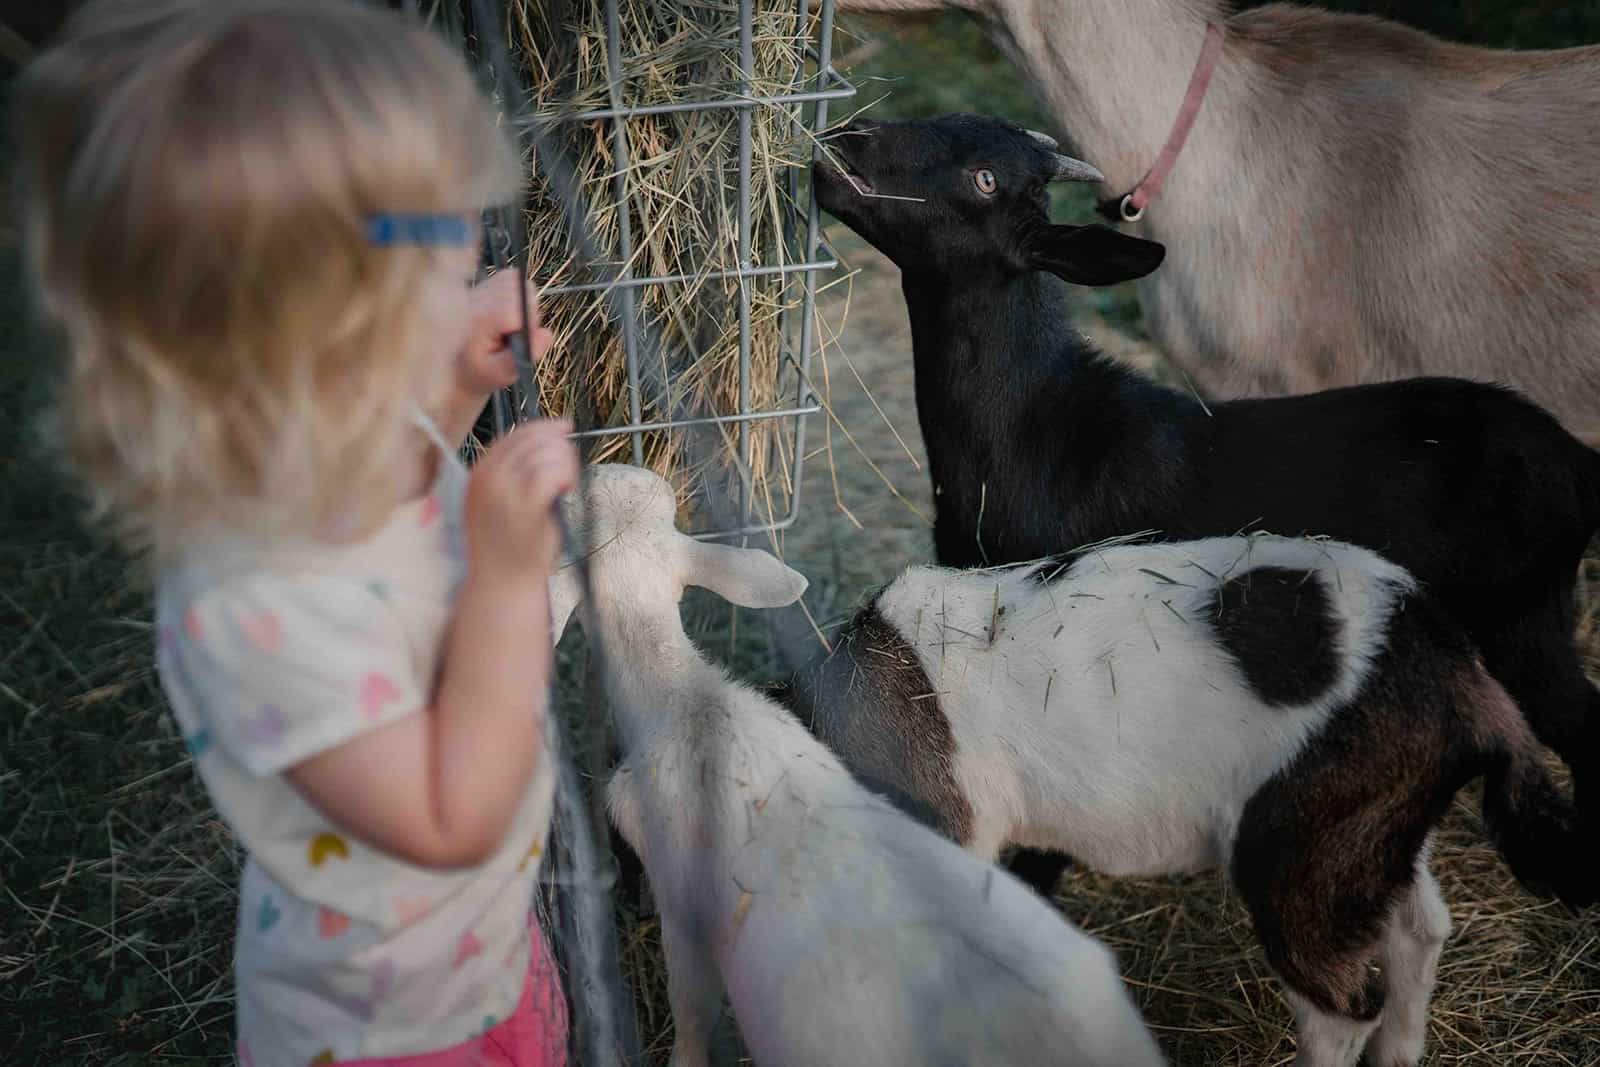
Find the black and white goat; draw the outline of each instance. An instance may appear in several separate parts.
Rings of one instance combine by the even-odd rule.
[[[1298,1017],[1298,1067],[1351,1067],[1362,1054],[1381,1067],[1414,1067],[1423,1052],[1428,1001],[1450,918],[1428,864],[1429,835],[1460,787],[1485,774],[1484,815],[1499,849],[1519,879],[1580,905],[1595,897],[1571,811],[1539,762],[1540,750],[1515,703],[1484,669],[1466,633],[1399,568],[1366,550],[1333,541],[1257,536],[1107,547],[1064,561],[988,571],[913,567],[868,602],[823,661],[797,674],[788,700],[861,780],[987,860],[1009,845],[1065,851],[1094,869],[1114,875],[1155,875],[1225,867]]]
[[[582,605],[583,624],[601,634],[623,762],[608,787],[611,817],[642,860],[659,906],[675,1030],[673,1067],[703,1065],[725,987],[745,1042],[761,1067],[818,1067],[829,1064],[1055,1064],[1061,1067],[1156,1067],[1164,1061],[1122,984],[1110,951],[1071,926],[1025,886],[867,792],[790,712],[708,664],[683,631],[678,606],[685,585],[703,586],[742,606],[776,607],[798,599],[806,580],[763,551],[701,543],[675,530],[674,493],[659,477],[637,467],[592,466],[571,517],[586,530],[595,603]],[[551,579],[554,632],[559,635],[580,596],[570,568]]]
[[[1572,766],[1584,811],[1600,826],[1600,695],[1585,676],[1574,641],[1574,584],[1580,559],[1600,520],[1600,458],[1538,407],[1504,388],[1439,377],[1347,388],[1301,396],[1214,404],[1158,386],[1102,357],[1071,325],[1066,284],[1103,285],[1147,274],[1162,260],[1162,246],[1100,228],[1050,224],[1045,188],[1053,179],[1092,177],[1092,168],[1059,155],[1047,140],[996,118],[967,115],[898,123],[857,122],[835,132],[829,143],[850,173],[819,162],[815,175],[821,204],[899,265],[912,328],[918,410],[936,494],[936,546],[939,563],[961,567],[1028,561],[1112,537],[1151,529],[1173,540],[1231,534],[1250,527],[1290,535],[1325,535],[1373,548],[1412,572],[1468,630],[1489,669],[1518,702],[1539,736]],[[1037,886],[1052,883],[1060,867],[1046,864],[1029,875]]]

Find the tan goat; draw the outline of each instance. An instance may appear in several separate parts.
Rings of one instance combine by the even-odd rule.
[[[1104,195],[1119,197],[1136,186],[1154,162],[1176,118],[1210,22],[1225,29],[1222,51],[1192,132],[1161,193],[1131,230],[1168,246],[1165,266],[1140,283],[1144,310],[1156,340],[1201,389],[1218,396],[1272,395],[1420,375],[1448,375],[1509,383],[1552,411],[1576,434],[1600,433],[1600,46],[1541,52],[1496,51],[1447,43],[1393,22],[1281,4],[1232,14],[1220,0],[838,0],[842,10],[890,12],[958,8],[972,12],[1025,72],[1079,154],[1108,175]]]

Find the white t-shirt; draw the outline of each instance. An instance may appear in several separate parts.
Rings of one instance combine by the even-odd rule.
[[[345,834],[300,797],[283,776],[285,769],[385,724],[423,711],[431,701],[446,627],[465,569],[462,511],[467,472],[449,457],[428,496],[399,507],[378,533],[362,543],[275,557],[270,568],[221,568],[216,561],[196,561],[163,574],[157,588],[158,664],[163,687],[213,803],[250,853],[241,888],[235,965],[240,1056],[246,1067],[305,1067],[311,1063],[431,1052],[465,1042],[513,1013],[529,970],[527,920],[550,818],[554,777],[549,733],[530,789],[500,850],[480,867],[442,872],[410,865]],[[395,781],[395,790],[417,789],[417,782]]]

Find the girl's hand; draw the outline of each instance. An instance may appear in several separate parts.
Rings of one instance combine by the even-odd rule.
[[[493,275],[472,290],[472,327],[468,338],[457,358],[456,388],[467,394],[480,397],[516,382],[517,370],[507,337],[519,333],[522,321],[515,272],[505,271]],[[536,366],[549,351],[554,341],[554,334],[541,326],[538,292],[532,284],[524,282],[527,295],[532,350],[529,357]]]
[[[574,429],[571,421],[550,419],[521,425],[493,444],[473,469],[465,501],[465,521],[470,566],[476,571],[514,582],[525,579],[542,587],[560,557],[561,536],[554,509],[559,498],[576,487],[579,474],[579,459],[576,447],[564,437]]]

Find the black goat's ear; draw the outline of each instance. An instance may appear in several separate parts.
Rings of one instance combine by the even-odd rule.
[[[1030,265],[1037,269],[1047,270],[1071,283],[1090,287],[1107,286],[1144,276],[1155,270],[1164,259],[1165,247],[1159,243],[1125,235],[1103,226],[1082,226],[1052,225],[1038,232],[1029,251]]]

